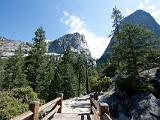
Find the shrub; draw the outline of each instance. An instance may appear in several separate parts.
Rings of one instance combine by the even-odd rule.
[[[103,71],[103,75],[105,76],[112,77],[116,74],[117,68],[115,65],[111,64],[109,64]]]
[[[116,81],[116,85],[121,91],[125,91],[127,94],[127,96],[131,97],[137,93],[141,91],[148,91],[152,92],[153,90],[153,89],[152,85],[147,82],[142,80],[144,78],[138,78],[131,76],[129,76],[129,77],[121,79],[121,80]]]
[[[93,76],[91,77],[90,78],[90,87],[92,92],[99,92],[100,94],[100,91],[107,91],[112,82],[111,82],[110,78],[105,76],[104,78],[100,78]]]
[[[37,95],[38,94],[34,92],[32,88],[28,86],[29,87],[22,88],[24,87],[20,88],[16,88],[11,90],[10,95],[18,99],[21,103],[25,103],[28,104],[32,101],[38,98]]]
[[[110,78],[105,76],[105,77],[101,79],[99,83],[100,87],[100,90],[103,91],[107,91],[112,82]]]
[[[34,92],[33,92],[32,88],[28,87],[24,87],[26,88],[17,88],[13,89],[13,90],[0,92],[0,120],[9,120],[9,119],[14,117],[28,110],[28,106],[29,102],[33,101],[33,100],[37,99],[37,94]]]
[[[22,103],[17,99],[9,95],[11,93],[5,92],[0,92],[0,104],[1,102],[0,107],[0,119],[3,120],[8,120],[13,117],[26,111],[28,108],[27,104],[24,104]]]

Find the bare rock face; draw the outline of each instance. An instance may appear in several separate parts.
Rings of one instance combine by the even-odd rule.
[[[148,92],[142,92],[144,93],[140,93],[132,98],[132,103],[133,103],[131,108],[130,110],[131,116],[131,120],[159,120],[160,118],[160,100],[158,99],[150,93]]]
[[[130,99],[124,99],[122,98],[114,92],[113,94],[108,95],[104,95],[100,97],[99,102],[103,102],[107,103],[110,107],[110,112],[113,120],[160,120],[160,99],[156,98],[154,95],[149,92],[141,92],[134,96]]]
[[[20,45],[23,52],[25,56],[26,55],[27,55],[30,50],[31,50],[32,46],[32,44],[25,42],[20,41],[10,40],[6,38],[2,37],[0,37],[0,57],[3,58],[4,58],[14,55],[15,51],[16,50],[17,50]]]
[[[89,49],[86,41],[85,36],[78,33],[73,33],[75,34],[68,34],[61,37],[51,42],[49,42],[47,46],[48,46],[48,53],[64,54],[65,51],[68,45],[72,46],[71,47],[71,49],[74,53],[83,54],[88,61],[93,64],[95,64],[95,60],[91,57],[91,53]]]

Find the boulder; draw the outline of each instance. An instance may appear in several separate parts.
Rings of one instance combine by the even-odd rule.
[[[100,96],[98,102],[104,102],[108,104],[110,109],[111,116],[113,120],[160,120],[160,99],[158,99],[153,95],[149,92],[141,92],[129,99],[130,98],[123,99],[125,98],[122,98],[114,92],[113,94],[106,94],[102,96]]]
[[[160,120],[160,100],[158,99],[149,92],[142,92],[138,94],[133,97],[132,96],[131,102],[132,100],[132,105],[130,109],[130,112],[131,120]]]

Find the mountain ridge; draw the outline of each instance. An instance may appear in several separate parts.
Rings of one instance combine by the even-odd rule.
[[[136,10],[136,11],[123,19],[121,24],[129,23],[134,24],[138,24],[142,25],[147,28],[153,32],[154,32],[157,37],[160,37],[160,26],[156,21],[151,15],[151,14],[143,10]],[[110,54],[112,51],[112,47],[115,43],[115,41],[114,36],[113,36],[110,41],[110,42],[105,50],[103,54],[97,61],[97,63],[101,63],[102,62],[107,61],[108,58],[109,60]]]

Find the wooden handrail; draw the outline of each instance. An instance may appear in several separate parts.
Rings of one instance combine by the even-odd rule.
[[[90,94],[90,98],[91,112],[92,113],[94,114],[94,119],[97,120],[112,120],[110,116],[109,107],[107,103],[100,103],[98,104],[96,100],[95,101],[94,97],[95,99],[94,94]]]
[[[32,111],[28,111],[16,117],[11,119],[12,120],[29,120],[33,114],[33,112]]]
[[[39,116],[39,113],[48,108],[48,107],[52,107],[50,111],[44,116],[43,116],[42,120],[47,120],[49,118],[53,117],[53,116],[56,112],[61,113],[62,106],[63,94],[61,94],[61,97],[59,97],[39,107],[40,103],[39,101],[34,101],[30,103],[29,107],[29,111],[26,112],[11,119],[12,120],[38,120]]]
[[[53,104],[56,104],[60,99],[61,101],[61,97],[59,97],[41,106],[40,107],[38,111],[39,112],[40,112]]]

